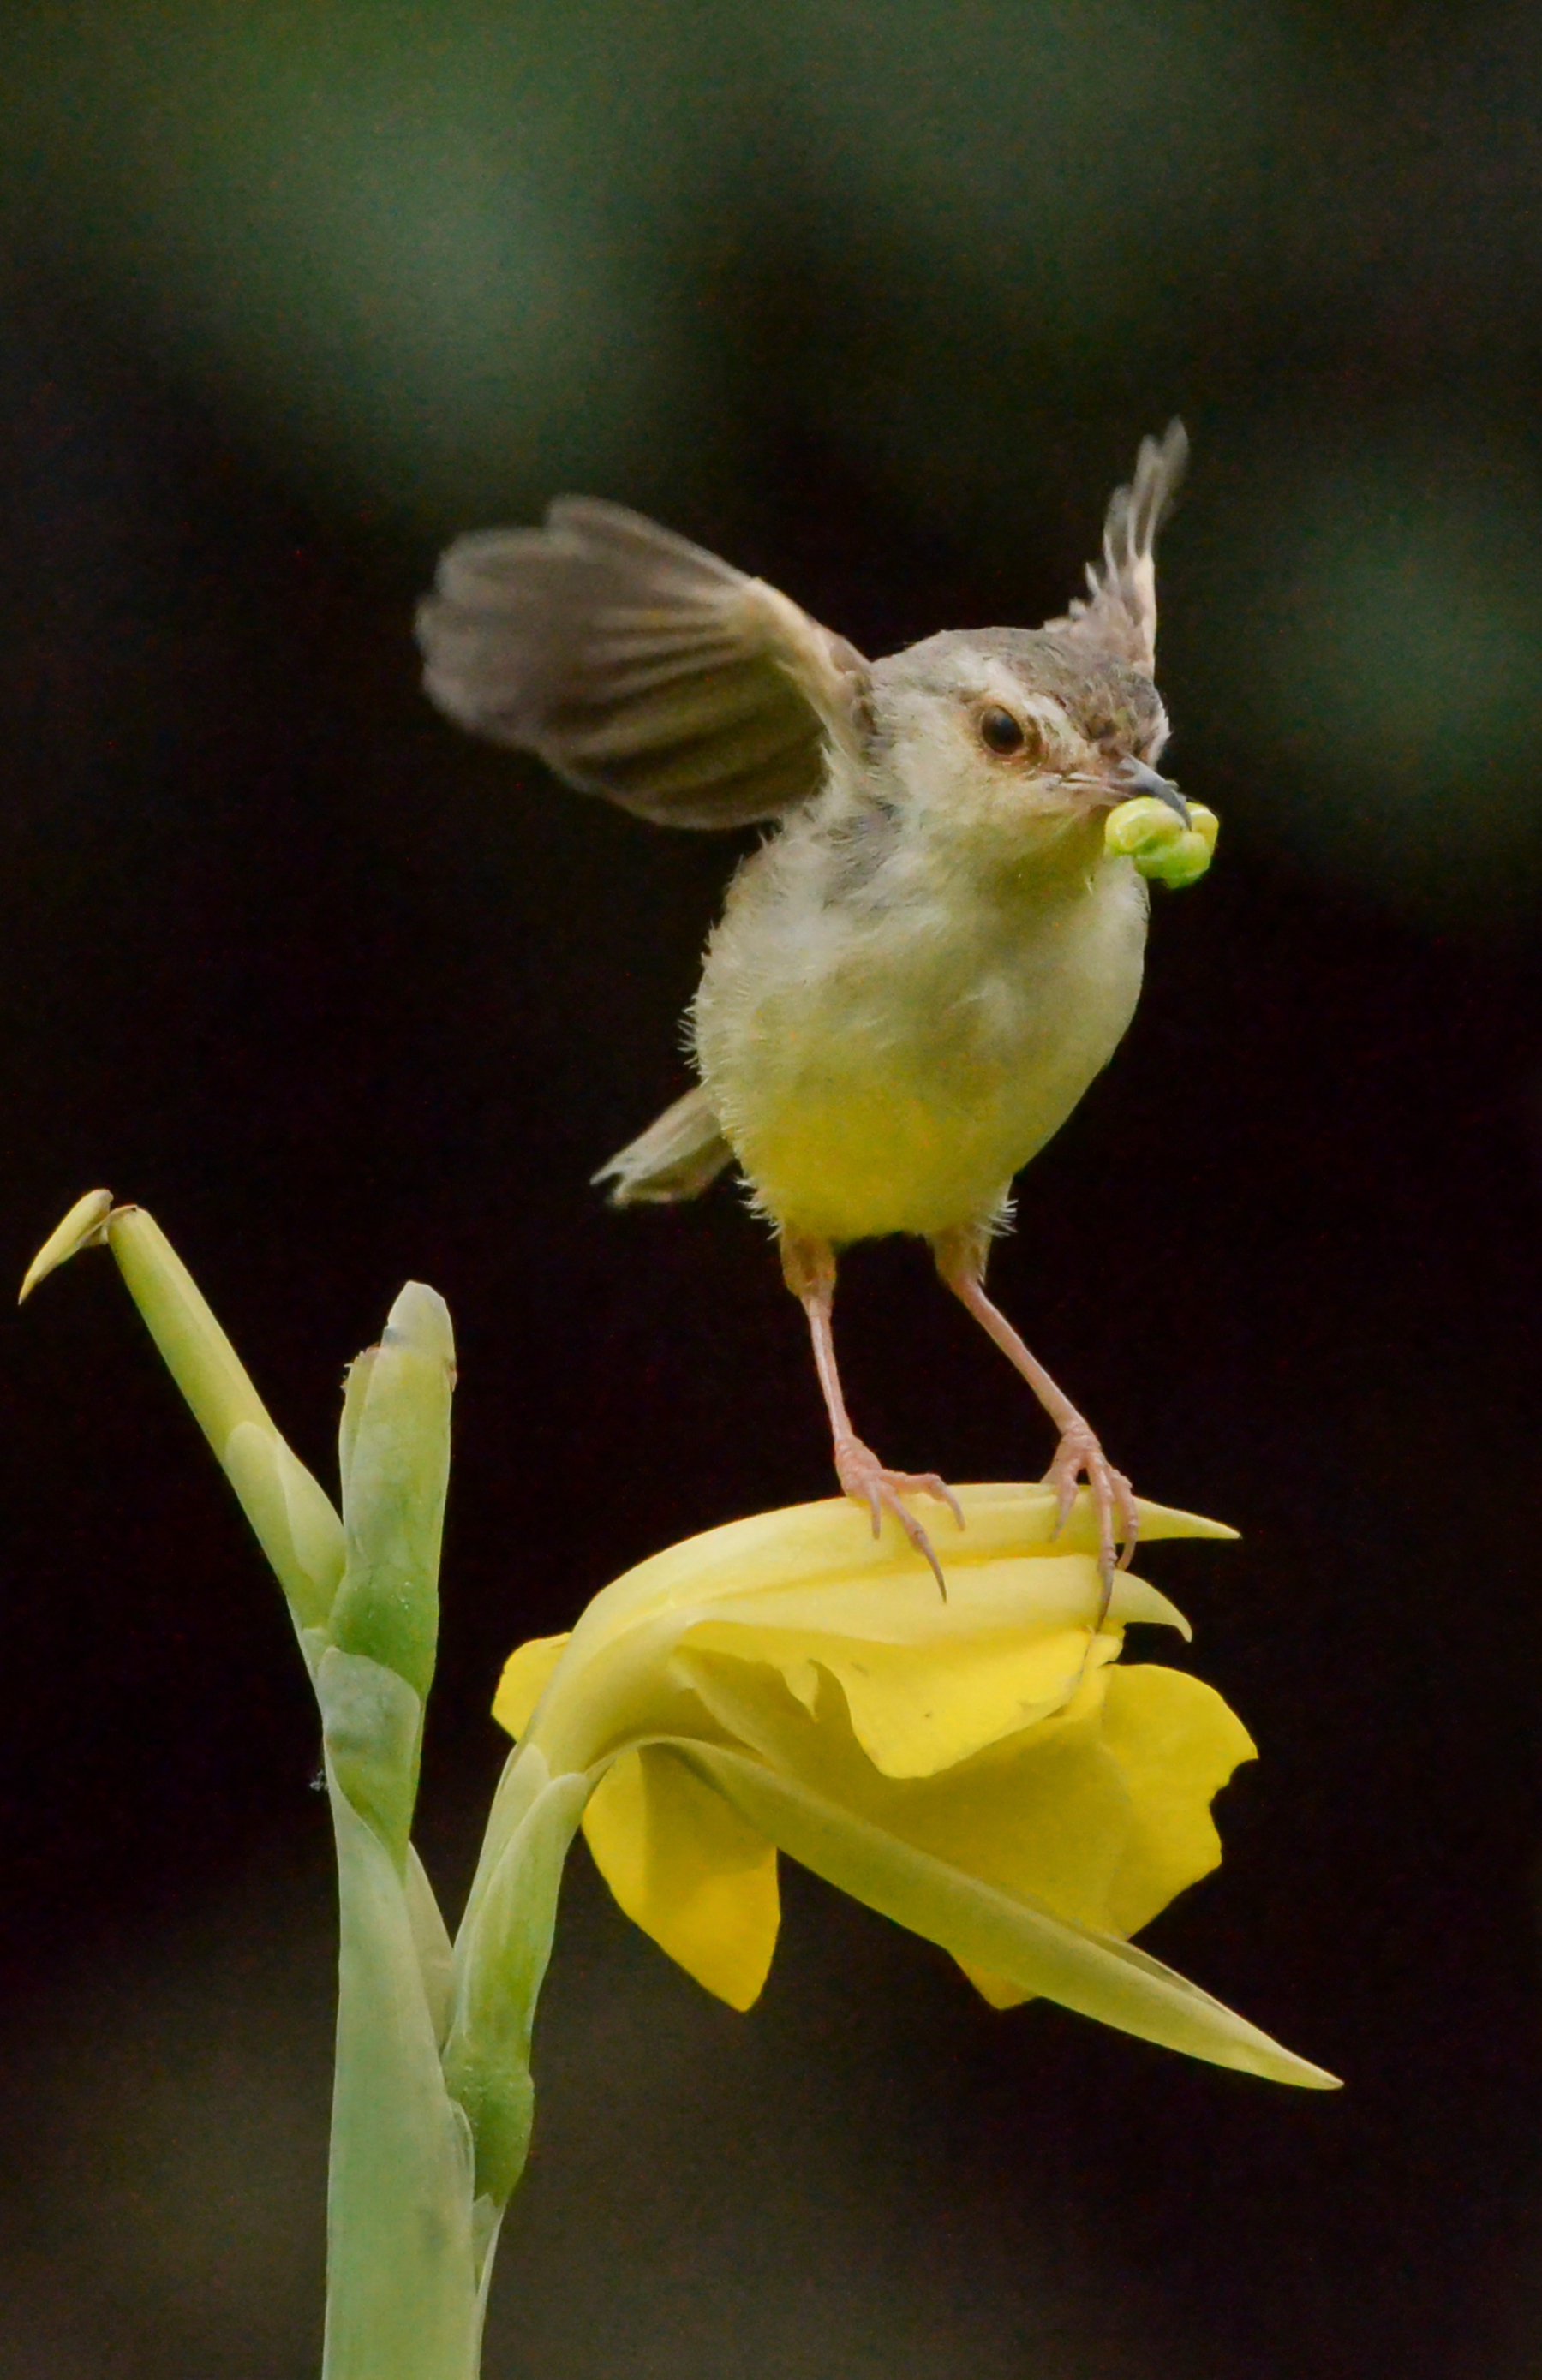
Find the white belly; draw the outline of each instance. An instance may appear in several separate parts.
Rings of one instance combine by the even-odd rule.
[[[724,1131],[764,1209],[782,1226],[836,1243],[896,1232],[928,1234],[990,1219],[1014,1174],[1059,1128],[1114,1050],[1133,1014],[1140,988],[1146,926],[1146,889],[1125,862],[1099,867],[1090,884],[1049,905],[968,914],[962,925],[940,912],[891,911],[876,923],[837,916],[798,931],[773,909],[754,907],[742,922],[731,910],[710,950],[696,1014],[698,1062]]]

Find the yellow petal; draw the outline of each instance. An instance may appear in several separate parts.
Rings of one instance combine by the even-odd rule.
[[[751,1516],[686,1540],[640,1564],[593,1598],[577,1630],[584,1651],[650,1617],[681,1607],[712,1606],[724,1597],[781,1596],[792,1588],[844,1589],[877,1581],[906,1588],[916,1608],[941,1603],[928,1568],[892,1518],[875,1541],[866,1513],[845,1498]],[[949,1527],[944,1558],[950,1575],[973,1573],[977,1566],[1033,1556],[1052,1559],[1097,1552],[1097,1524],[1085,1493],[1079,1495],[1062,1532],[1056,1531],[1056,1501],[1052,1489],[1038,1484],[976,1484],[956,1488],[967,1524],[961,1533]],[[1139,1500],[1142,1544],[1171,1536],[1233,1537],[1236,1533],[1221,1524]]]
[[[896,1583],[722,1599],[710,1617],[684,1632],[682,1653],[716,1653],[776,1668],[805,1708],[815,1710],[821,1672],[839,1681],[857,1740],[877,1768],[891,1778],[928,1777],[963,1762],[985,1746],[1028,1728],[1062,1706],[1084,1674],[1100,1591],[1096,1562],[1088,1554],[990,1561],[961,1572],[945,1603],[929,1584],[917,1595]],[[1099,1637],[1091,1654],[1093,1665],[1118,1656],[1121,1624],[1136,1619],[1188,1628],[1172,1605],[1144,1583],[1121,1574],[1109,1617],[1111,1632]]]
[[[610,1767],[589,1803],[583,1827],[596,1863],[621,1908],[697,1981],[738,2010],[751,2007],[763,1986],[775,1946],[780,1914],[776,1849],[723,1798],[666,1747],[625,1753]]]
[[[1009,1979],[974,1966],[964,1961],[956,1962],[966,1978],[993,2009],[1003,2011],[1018,2007],[1036,1997],[1034,1993],[1016,1985]]]
[[[804,1635],[849,1637],[900,1645],[941,1645],[996,1629],[1020,1635],[1070,1627],[1090,1628],[1100,1599],[1100,1585],[1094,1555],[1026,1547],[985,1557],[977,1545],[967,1560],[949,1560],[947,1597],[940,1597],[929,1571],[918,1576],[876,1572],[795,1586],[759,1585],[740,1593],[730,1588],[712,1598],[710,1620],[692,1626],[748,1628]],[[1115,1628],[1137,1620],[1176,1627],[1185,1637],[1192,1633],[1173,1604],[1145,1583],[1123,1572],[1116,1578],[1107,1621]]]
[[[1145,1665],[1106,1673],[1098,1734],[1099,1758],[1111,1760],[1123,1777],[1128,1799],[1119,1829],[1122,1840],[1098,1911],[1089,1921],[1123,1937],[1135,1933],[1184,1889],[1220,1864],[1222,1845],[1210,1815],[1210,1801],[1242,1762],[1256,1756],[1256,1748],[1241,1723],[1214,1689],[1186,1674]],[[994,1881],[1043,1899],[1063,1914],[1071,1913],[1032,1858],[1005,1857],[1002,1829],[976,1825],[964,1864]],[[1008,2010],[1032,1996],[1006,1979],[965,1964],[964,1973],[992,2007]]]
[[[1102,1931],[1110,1930],[1110,1897],[1132,1823],[1128,1791],[1123,1774],[1100,1740],[1101,1674],[1088,1681],[1067,1711],[1032,1729],[1014,1742],[926,1783],[892,1789],[867,1811],[905,1840],[993,1885],[1036,1900],[1064,1919]]]
[[[753,1759],[712,1746],[694,1743],[686,1754],[694,1769],[716,1781],[752,1824],[825,1880],[951,1952],[960,1962],[1145,2038],[1213,2062],[1306,2087],[1337,2088],[1335,2077],[1298,2058],[1136,1947],[1066,1922],[1040,1906],[965,1875]]]
[[[904,1645],[974,1633],[983,1624],[1016,1630],[1089,1622],[1097,1609],[1089,1554],[1097,1540],[1079,1506],[1058,1536],[1054,1495],[1044,1487],[970,1486],[959,1491],[969,1524],[953,1545],[948,1601],[902,1533],[898,1545],[872,1540],[864,1516],[848,1500],[757,1516],[692,1539],[637,1567],[598,1595],[582,1614],[557,1681],[528,1730],[555,1770],[587,1768],[634,1742],[687,1731],[667,1707],[674,1646],[699,1629],[767,1624],[814,1636],[840,1634]],[[1137,1581],[1117,1582],[1111,1623],[1139,1617],[1187,1628],[1167,1599]],[[1230,1535],[1216,1524],[1142,1506],[1146,1535]],[[798,1647],[799,1661],[818,1648]]]
[[[835,1678],[844,1694],[854,1733],[876,1768],[892,1779],[926,1778],[955,1767],[987,1745],[1030,1727],[1062,1706],[1078,1682],[1089,1647],[1086,1630],[1064,1630],[1041,1637],[987,1636],[932,1649],[925,1658],[886,1645],[820,1646],[806,1668],[820,1667]],[[810,1707],[814,1698],[791,1676],[788,1682]]]
[[[1222,1849],[1210,1813],[1210,1802],[1240,1764],[1257,1755],[1248,1732],[1212,1687],[1194,1677],[1151,1664],[1108,1672],[1101,1729],[1104,1746],[1122,1770],[1130,1797],[1131,1819],[1123,1851],[1110,1888],[1107,1923],[1123,1935],[1137,1931],[1179,1892],[1219,1864]]]
[[[811,1714],[818,1709],[821,1672],[842,1688],[855,1738],[880,1774],[895,1779],[926,1778],[957,1766],[989,1744],[1025,1730],[1061,1708],[1077,1685],[1089,1657],[1088,1633],[1084,1629],[1019,1638],[999,1633],[928,1647],[922,1652],[853,1640],[807,1638],[763,1652],[781,1670],[789,1689]],[[1118,1639],[1102,1636],[1090,1655],[1099,1663],[1117,1654]]]
[[[813,1713],[799,1704],[776,1670],[714,1654],[690,1653],[680,1659],[700,1699],[730,1737],[750,1747],[765,1764],[909,1845],[1009,1891],[1027,1893],[1072,1922],[1107,1929],[1107,1900],[1130,1828],[1129,1795],[1122,1768],[1099,1740],[1103,1679],[1118,1671],[1093,1670],[1065,1709],[955,1767],[929,1778],[892,1779],[879,1772],[858,1742],[840,1689],[826,1679]]]
[[[527,1641],[509,1657],[501,1676],[492,1708],[493,1718],[516,1739],[528,1725],[569,1637],[565,1633]]]
[[[1254,1750],[1245,1730],[1214,1690],[1185,1675],[1145,1664],[1128,1670],[1112,1663],[1091,1670],[1066,1708],[929,1778],[891,1779],[878,1770],[858,1741],[842,1692],[829,1677],[810,1711],[774,1669],[693,1648],[678,1663],[722,1730],[783,1775],[950,1866],[1099,1932],[1128,1936],[1219,1861],[1220,1848],[1208,1805],[1234,1767]]]

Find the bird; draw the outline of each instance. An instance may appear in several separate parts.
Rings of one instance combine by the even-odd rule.
[[[1086,1418],[986,1292],[987,1257],[1012,1214],[1013,1180],[1066,1121],[1125,1035],[1141,990],[1148,899],[1145,877],[1111,829],[1115,813],[1138,801],[1172,834],[1214,820],[1158,770],[1170,725],[1156,683],[1156,540],[1187,460],[1184,429],[1142,441],[1131,480],[1113,492],[1085,593],[1041,627],[946,630],[872,662],[780,591],[630,510],[586,496],[553,501],[541,527],[472,531],[447,546],[417,623],[427,695],[459,727],[534,754],[565,783],[662,826],[770,831],[732,877],[686,1024],[697,1084],[594,1175],[618,1207],[690,1199],[733,1165],[777,1241],[784,1281],[806,1312],[840,1488],[869,1511],[875,1536],[891,1512],[947,1591],[932,1535],[910,1505],[923,1496],[964,1514],[941,1476],[891,1469],[856,1432],[842,1387],[832,1323],[838,1260],[852,1243],[903,1233],[928,1241],[941,1278],[1027,1382],[1058,1434],[1049,1473],[1062,1529],[1085,1479],[1095,1516],[1103,1609],[1139,1535],[1135,1494]]]

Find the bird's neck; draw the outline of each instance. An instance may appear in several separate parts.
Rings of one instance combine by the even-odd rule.
[[[1050,817],[1036,821],[1024,832],[1021,848],[1007,861],[1008,872],[1017,880],[1073,893],[1091,884],[1105,858],[1105,813],[1099,811]]]
[[[1103,813],[1037,815],[1010,821],[952,823],[948,858],[951,868],[972,880],[978,896],[1014,911],[1077,902],[1092,892],[1106,868]]]

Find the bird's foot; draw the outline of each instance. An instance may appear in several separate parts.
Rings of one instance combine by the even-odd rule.
[[[1108,1611],[1116,1569],[1127,1567],[1138,1537],[1138,1512],[1130,1480],[1108,1462],[1094,1430],[1079,1418],[1063,1431],[1045,1482],[1055,1488],[1057,1503],[1056,1536],[1064,1528],[1084,1475],[1087,1484],[1098,1527],[1099,1545],[1098,1564],[1101,1590],[1094,1634],[1100,1628]],[[1115,1536],[1123,1536],[1123,1549],[1115,1560]]]
[[[854,1437],[838,1438],[834,1446],[835,1470],[844,1493],[870,1509],[873,1536],[878,1537],[884,1511],[892,1512],[912,1543],[930,1567],[945,1600],[946,1589],[941,1568],[927,1530],[900,1500],[905,1495],[925,1494],[947,1504],[960,1529],[965,1524],[963,1511],[953,1492],[937,1474],[913,1475],[886,1468],[869,1448]]]

